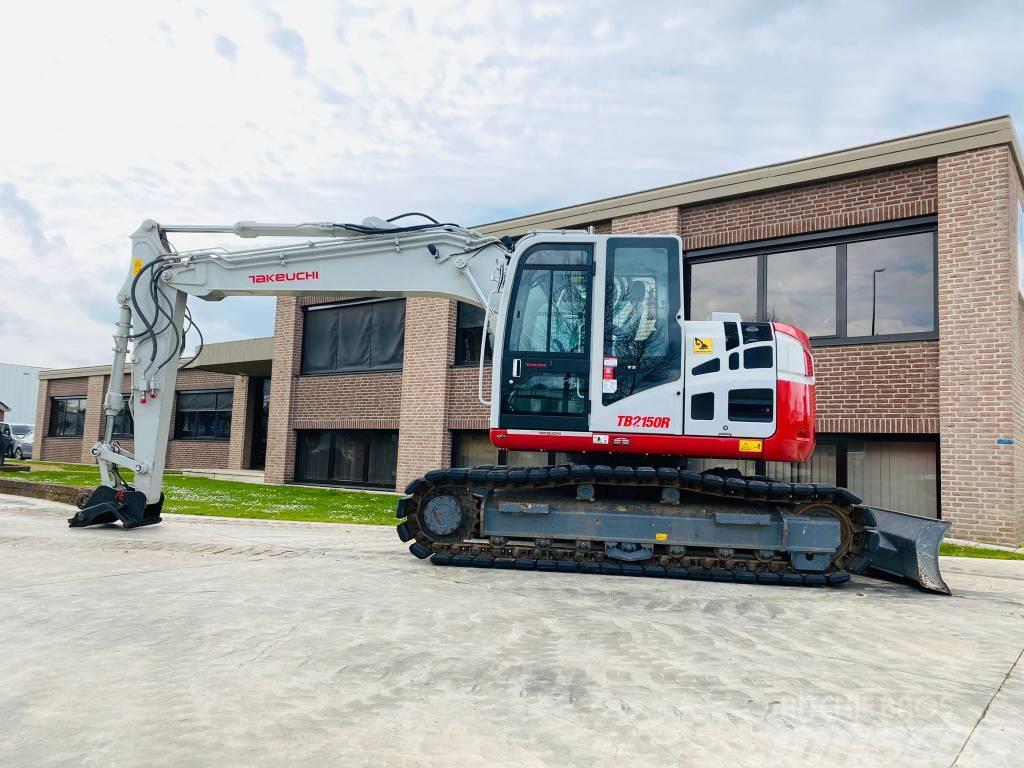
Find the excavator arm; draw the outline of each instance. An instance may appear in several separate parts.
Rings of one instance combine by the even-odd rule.
[[[191,296],[214,302],[229,296],[290,296],[313,295],[335,298],[375,296],[436,296],[488,308],[503,286],[508,245],[500,240],[452,225],[433,222],[408,226],[373,218],[358,224],[264,224],[244,221],[234,225],[162,225],[147,219],[132,236],[131,267],[117,297],[119,312],[114,338],[114,356],[105,407],[106,431],[91,450],[100,467],[101,485],[70,523],[74,527],[119,520],[128,528],[159,522],[167,445],[178,369],[194,362],[181,360],[190,323],[186,300]],[[219,248],[176,252],[167,238],[172,233],[233,234],[242,238],[290,238],[287,244],[237,250]],[[125,406],[131,409],[135,428],[134,452],[125,451],[113,439],[114,418]],[[127,399],[122,391],[126,363],[131,360],[131,390]],[[135,473],[131,484],[120,476],[123,468]]]

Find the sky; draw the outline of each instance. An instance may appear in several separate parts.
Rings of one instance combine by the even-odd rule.
[[[0,2],[0,286],[0,362],[53,367],[108,363],[117,292],[130,262],[129,235],[148,217],[167,223],[232,223],[236,221],[354,221],[412,210],[471,225],[1004,114],[1024,116],[1024,57],[1019,56],[1024,4],[1017,2],[565,2],[423,0],[419,2],[176,2],[28,3]],[[273,334],[273,299],[238,298],[190,305],[209,342]],[[172,241],[180,249],[232,242],[180,235]]]

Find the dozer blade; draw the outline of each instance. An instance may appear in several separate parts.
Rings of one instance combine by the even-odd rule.
[[[940,574],[938,561],[940,545],[946,531],[951,527],[950,523],[925,517],[872,507],[880,537],[879,549],[870,557],[868,569],[915,582],[925,590],[948,595],[952,593]]]

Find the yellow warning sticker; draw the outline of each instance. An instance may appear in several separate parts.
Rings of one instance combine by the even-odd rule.
[[[132,275],[138,275],[142,268],[143,264],[141,258],[135,258],[132,262]]]
[[[706,338],[694,337],[693,342],[693,353],[698,354],[711,354],[713,351],[713,344],[711,338]]]
[[[763,440],[740,440],[739,445],[739,452],[761,452],[763,449]]]
[[[659,532],[657,533],[656,534],[656,540],[661,541],[667,540],[668,538],[668,534]]]

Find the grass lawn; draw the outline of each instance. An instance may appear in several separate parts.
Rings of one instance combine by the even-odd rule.
[[[995,549],[968,546],[949,543],[942,543],[940,554],[946,556],[1011,560],[1024,560],[1024,553],[1013,552]]]
[[[397,500],[394,495],[283,485],[263,485],[169,474],[164,478],[165,512],[198,515],[278,520],[392,525],[396,523],[394,512]],[[99,471],[95,465],[31,462],[32,472],[17,475],[17,479],[90,487],[99,485]],[[121,473],[127,480],[131,473]]]

